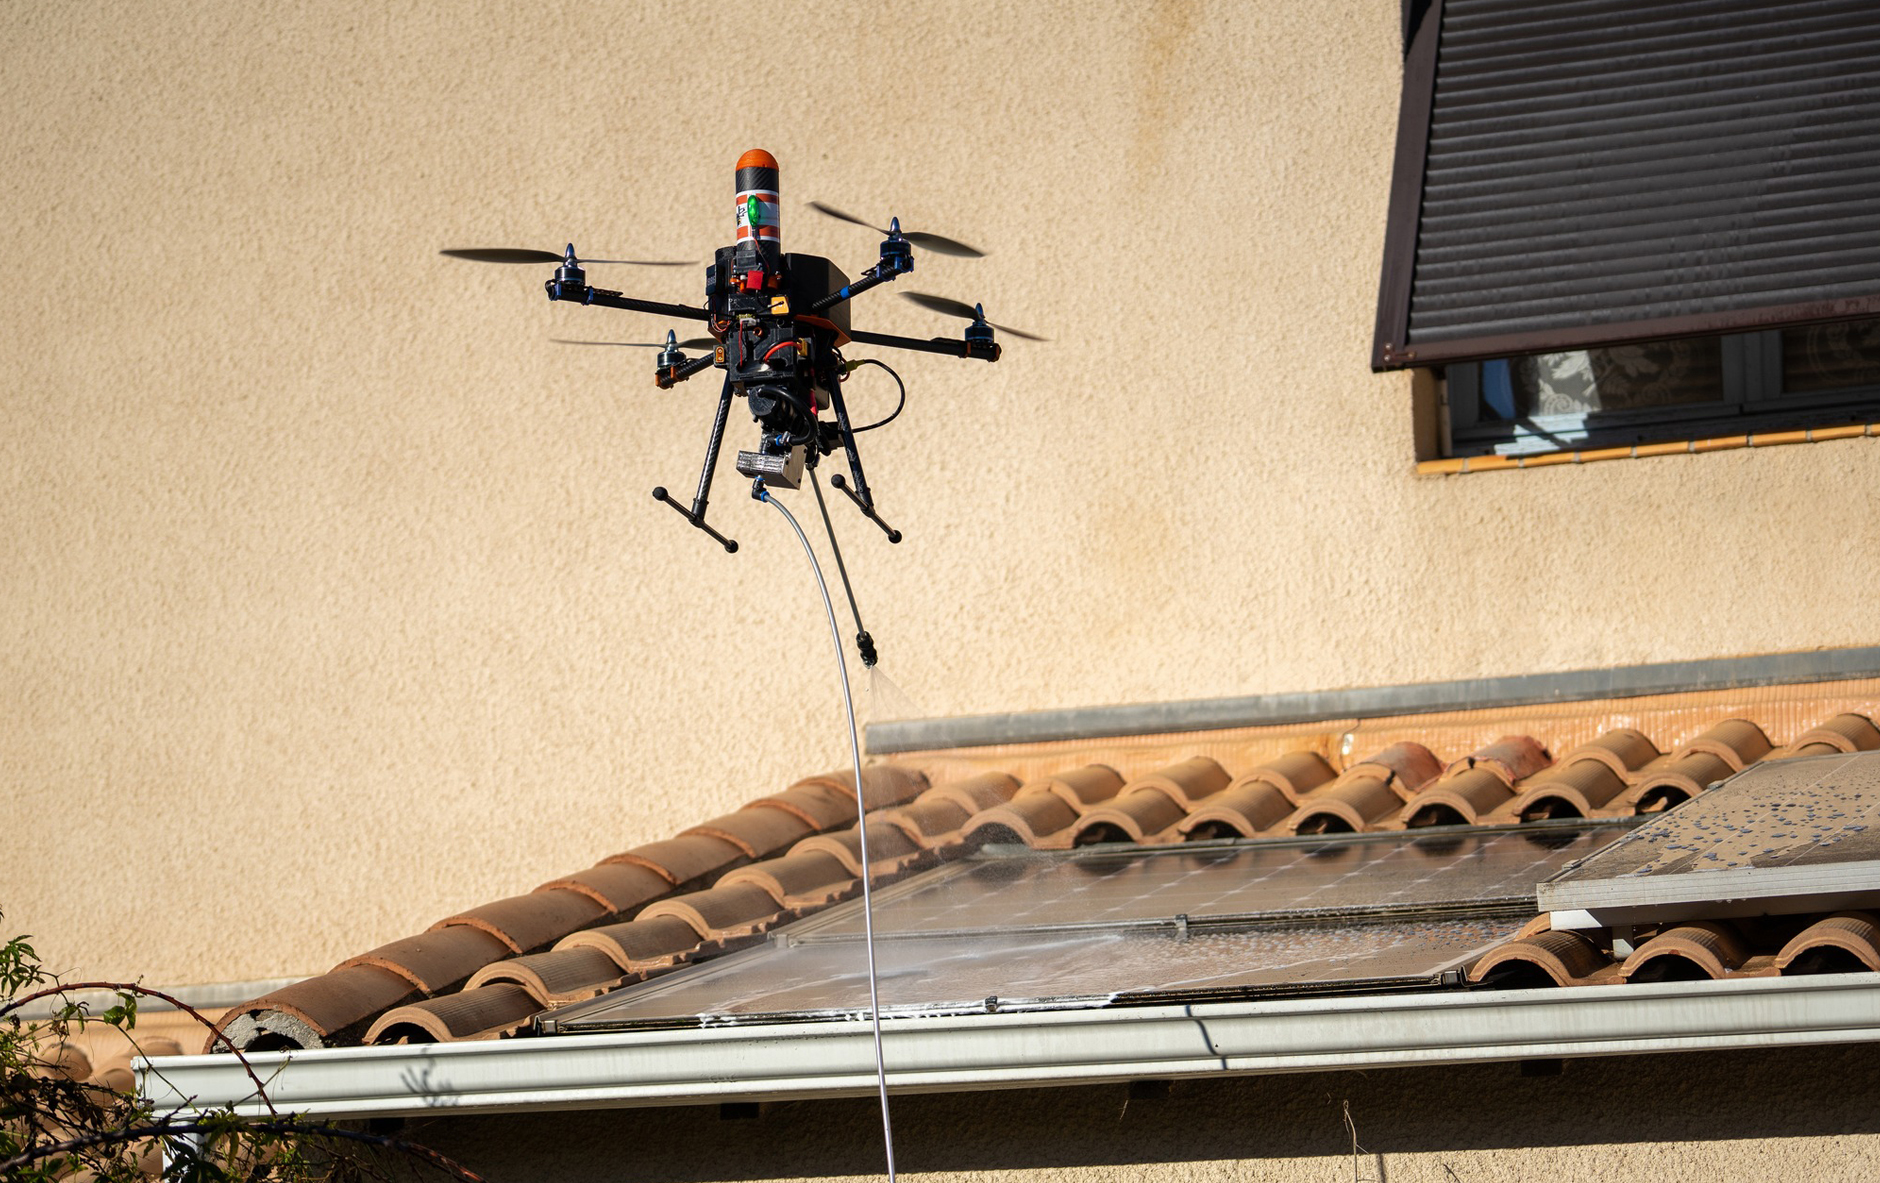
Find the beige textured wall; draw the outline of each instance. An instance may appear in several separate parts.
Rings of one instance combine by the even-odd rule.
[[[894,676],[930,715],[1391,683],[1868,642],[1880,444],[1865,441],[1440,480],[1413,477],[1409,379],[1366,370],[1398,89],[1398,5],[1367,2],[799,5],[41,3],[0,4],[1,327],[0,599],[0,908],[59,966],[173,983],[297,974],[703,818],[845,756],[826,638],[796,543],[726,468],[713,516],[745,546],[727,558],[646,494],[694,480],[714,389],[652,390],[646,356],[547,345],[548,336],[648,338],[657,321],[545,303],[538,272],[442,261],[442,245],[578,243],[589,254],[704,256],[729,233],[734,158],[760,144],[782,161],[787,245],[865,266],[876,240],[801,209],[810,198],[982,243],[987,261],[926,258],[905,286],[986,301],[991,317],[1054,337],[993,366],[908,356],[909,411],[867,443],[882,508],[909,539],[897,549],[839,510],[866,616]],[[858,308],[858,325],[926,335],[943,323],[886,294]],[[677,302],[698,298],[696,273],[611,273],[594,280]],[[891,385],[865,370],[852,389],[862,407],[889,406]]]
[[[1869,1046],[1571,1060],[1559,1076],[1524,1077],[1513,1064],[1177,1081],[1165,1097],[1129,1099],[1124,1085],[896,1098],[892,1106],[900,1178],[927,1183],[1228,1183],[1530,1183],[1535,1180],[1708,1182],[1799,1177],[1822,1183],[1866,1183],[1880,1171],[1880,1072]],[[439,1120],[412,1123],[408,1133],[467,1164],[493,1183],[549,1183],[626,1177],[651,1183],[712,1180],[829,1180],[883,1178],[879,1108],[869,1099],[786,1103],[763,1106],[755,1119],[722,1121],[716,1107]],[[1362,1151],[1352,1159],[1352,1128]]]

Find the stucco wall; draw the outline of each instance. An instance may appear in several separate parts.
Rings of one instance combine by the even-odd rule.
[[[1523,1076],[1515,1064],[1173,1082],[1165,1096],[1131,1098],[1124,1085],[897,1098],[892,1107],[900,1176],[912,1180],[1200,1183],[1233,1180],[1328,1183],[1527,1183],[1534,1180],[1659,1180],[1707,1183],[1721,1179],[1805,1178],[1823,1183],[1860,1183],[1880,1172],[1880,1072],[1867,1046],[1566,1061],[1559,1076]],[[540,1183],[622,1176],[655,1183],[715,1180],[803,1180],[884,1177],[879,1110],[874,1100],[774,1103],[746,1120],[723,1120],[717,1107],[436,1120],[409,1124],[406,1133],[454,1156],[495,1183]]]
[[[547,337],[651,339],[659,321],[545,303],[538,272],[440,260],[444,245],[580,246],[587,254],[703,258],[731,232],[732,162],[761,145],[783,163],[785,244],[863,267],[876,239],[801,208],[807,198],[982,244],[986,261],[926,257],[903,286],[985,301],[991,318],[1047,334],[995,366],[908,355],[909,410],[868,442],[869,471],[900,548],[836,506],[863,608],[893,677],[931,715],[1429,680],[1869,642],[1880,443],[1865,441],[1444,479],[1414,477],[1409,379],[1366,369],[1398,93],[1398,5],[1346,0],[1250,4],[399,5],[0,5],[1,288],[0,663],[0,906],[56,966],[177,983],[299,974],[703,818],[845,757],[826,636],[797,545],[725,465],[713,515],[745,548],[728,558],[646,494],[695,480],[715,387],[654,391],[645,354],[548,345]],[[593,281],[676,302],[698,299],[697,272],[596,270]],[[926,336],[949,327],[885,292],[857,307],[857,325]],[[865,370],[850,388],[861,408],[890,406],[892,384]]]

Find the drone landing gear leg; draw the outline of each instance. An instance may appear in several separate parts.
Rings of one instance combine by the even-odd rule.
[[[872,637],[861,622],[858,608],[821,490],[816,471],[813,466],[810,470],[810,480],[843,586],[857,630],[856,639],[859,654],[865,667],[872,669],[879,661]]]
[[[831,392],[831,400],[837,419],[840,436],[854,480],[855,489],[851,490],[840,473],[831,475],[831,485],[845,493],[864,515],[884,531],[890,542],[898,544],[902,539],[902,534],[887,524],[876,511],[866,482],[846,405],[840,389]]]
[[[724,536],[706,523],[705,518],[709,494],[734,392],[732,382],[727,377],[716,413],[708,444],[708,448],[697,491],[690,510],[684,508],[674,501],[664,487],[656,487],[652,493],[654,499],[668,505],[698,528],[719,542],[729,554],[738,551],[738,543]]]

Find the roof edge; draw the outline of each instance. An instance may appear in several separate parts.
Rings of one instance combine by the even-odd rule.
[[[1145,1078],[1169,1078],[1880,1041],[1880,973],[1845,973],[1798,977],[1303,999],[895,1019],[882,1023],[888,1086],[900,1094],[1053,1086]],[[277,1109],[326,1118],[566,1110],[707,1102],[873,1095],[875,1083],[871,1027],[865,1020],[540,1037],[455,1044],[396,1045],[248,1055]],[[135,1064],[139,1093],[160,1108],[232,1106],[241,1115],[265,1116],[248,1069],[233,1055],[158,1057]]]
[[[1697,691],[1880,678],[1880,646],[1865,646],[1389,686],[965,716],[872,723],[866,727],[866,751],[876,755],[989,746],[1309,723],[1330,719],[1359,718],[1537,705]]]

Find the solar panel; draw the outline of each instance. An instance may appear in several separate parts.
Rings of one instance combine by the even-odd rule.
[[[1880,752],[1818,756],[1760,763],[1697,796],[1555,875],[1537,892],[1539,906],[1556,914],[1557,926],[1582,927],[1619,923],[1824,911],[1880,904]]]
[[[1534,916],[1534,884],[1627,831],[1625,822],[1531,824],[1518,829],[1434,831],[1049,853],[992,848],[878,892],[874,909],[880,996],[884,1016],[1101,1006],[1297,992],[1425,987],[1460,978],[1457,970]],[[570,1034],[639,1027],[839,1018],[866,1014],[868,997],[859,900],[773,932],[767,943],[552,1013],[543,1030]]]

